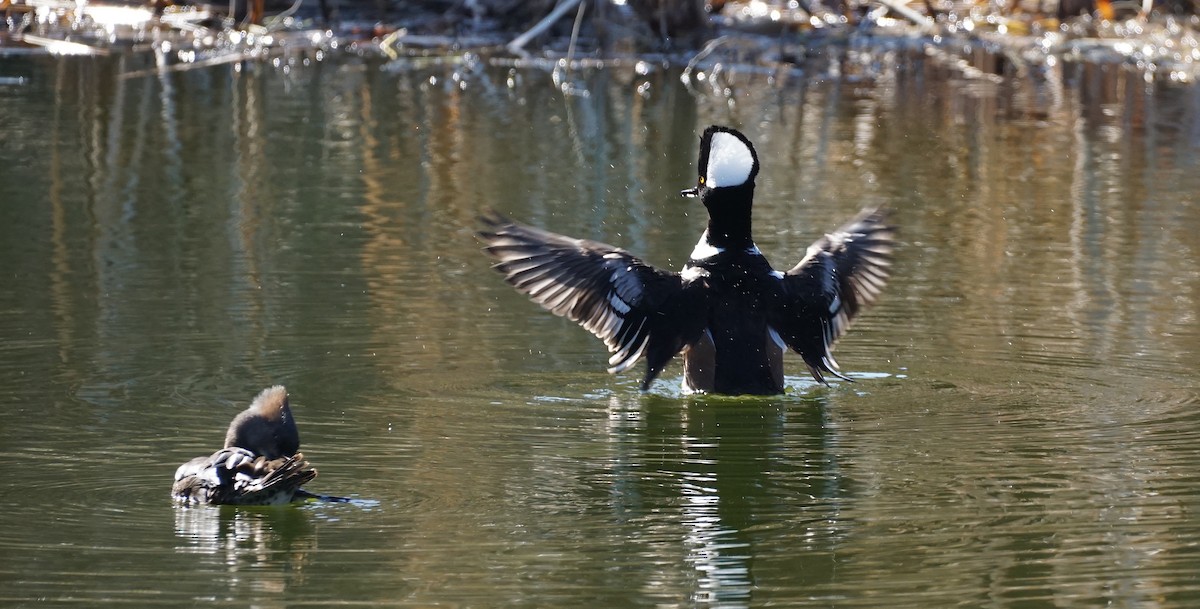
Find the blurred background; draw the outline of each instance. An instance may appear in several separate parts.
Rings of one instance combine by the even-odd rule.
[[[306,50],[269,59],[165,70],[135,52],[69,58],[28,52],[0,59],[0,459],[8,473],[0,483],[0,603],[9,606],[193,604],[443,606],[1195,607],[1200,598],[1198,363],[1200,98],[1191,82],[1124,61],[1055,60],[1023,65],[1008,55],[897,37],[761,45],[792,58],[788,67],[737,58],[749,48],[731,40],[698,61],[506,62],[470,54],[388,58]],[[889,205],[902,235],[890,287],[837,347],[838,362],[858,382],[816,386],[797,357],[787,359],[788,394],[774,398],[682,398],[677,362],[644,394],[636,391],[640,374],[606,375],[604,345],[574,324],[549,315],[504,284],[474,240],[478,213],[490,208],[556,232],[614,243],[663,268],[679,270],[707,221],[700,205],[677,194],[694,183],[699,132],[714,122],[746,131],[762,160],[755,209],[756,242],[777,267],[791,267],[810,243],[866,206]],[[353,497],[351,504],[312,503],[276,509],[181,508],[167,494],[177,464],[218,448],[229,420],[265,385],[287,384],[308,459],[321,471],[311,490]]]

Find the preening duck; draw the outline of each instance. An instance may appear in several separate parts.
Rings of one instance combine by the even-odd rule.
[[[228,428],[224,447],[211,455],[194,458],[177,468],[171,496],[182,503],[251,505],[285,504],[302,497],[315,497],[299,488],[317,476],[317,471],[310,466],[299,451],[300,441],[297,427],[290,408],[286,389],[282,386],[272,386],[260,392],[248,408],[236,416]]]
[[[840,228],[815,241],[798,264],[784,272],[774,270],[752,240],[752,205],[759,160],[749,138],[733,128],[712,125],[701,135],[697,186],[683,191],[682,196],[699,198],[708,211],[709,223],[680,273],[657,269],[620,248],[594,241],[567,237],[489,213],[482,218],[485,228],[478,235],[509,284],[554,314],[572,319],[603,340],[611,352],[609,373],[623,372],[644,356],[647,365],[641,386],[645,391],[674,356],[684,353],[683,391],[728,394],[776,394],[784,391],[783,352],[787,347],[799,354],[816,380],[827,385],[827,375],[849,380],[839,372],[831,350],[863,308],[877,299],[888,280],[895,235],[883,209],[865,210]]]

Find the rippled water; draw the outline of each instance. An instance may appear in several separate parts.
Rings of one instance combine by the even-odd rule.
[[[0,75],[25,77],[24,85],[0,86],[0,198],[0,464],[0,605],[366,605],[423,606],[1195,607],[1200,603],[1200,375],[1200,207],[1200,95],[1114,67],[1069,65],[1033,73],[1001,65],[1000,78],[972,78],[946,57],[850,49],[788,73],[712,71],[684,86],[675,70],[621,68],[572,74],[576,95],[564,96],[543,71],[448,65],[387,67],[352,61],[146,75],[124,60],[14,59],[0,65]],[[679,269],[704,225],[704,213],[677,191],[692,184],[698,132],[711,122],[738,126],[756,142],[763,162],[756,212],[757,243],[780,266],[791,266],[810,242],[866,205],[890,204],[903,231],[894,283],[837,349],[839,362],[858,382],[821,388],[790,359],[787,395],[771,399],[681,398],[677,364],[645,395],[633,375],[609,377],[602,345],[582,330],[538,310],[491,272],[472,235],[486,206],[556,231],[617,243],[659,265]],[[353,497],[354,502],[267,509],[180,508],[167,498],[176,465],[218,447],[229,420],[259,389],[274,382],[289,386],[306,454],[321,472],[312,490]]]

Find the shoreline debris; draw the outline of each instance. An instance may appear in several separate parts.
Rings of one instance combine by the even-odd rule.
[[[268,61],[299,54],[320,60],[330,53],[345,52],[405,65],[440,57],[442,62],[465,56],[488,64],[546,66],[563,70],[646,61],[685,66],[689,75],[704,66],[720,65],[769,70],[796,63],[830,45],[904,43],[938,48],[945,52],[992,53],[1015,65],[1051,65],[1060,61],[1118,63],[1145,72],[1148,80],[1162,77],[1174,82],[1193,82],[1200,76],[1200,20],[1189,5],[1154,4],[1151,0],[1117,5],[1104,0],[1021,0],[988,3],[958,0],[748,0],[707,3],[707,20],[690,33],[664,17],[665,6],[695,5],[699,0],[571,0],[428,2],[426,7],[405,12],[405,21],[340,20],[328,26],[329,6],[305,7],[297,0],[271,15],[255,16],[260,0],[240,0],[227,6],[116,3],[110,0],[0,0],[6,27],[0,30],[0,56],[30,54],[101,56],[117,53],[142,53],[153,57],[153,67],[132,72],[175,71],[242,61]],[[348,14],[353,6],[342,6],[338,14]]]

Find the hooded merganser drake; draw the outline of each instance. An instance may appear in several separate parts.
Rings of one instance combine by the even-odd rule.
[[[248,408],[235,417],[227,432],[224,448],[209,456],[192,459],[177,469],[172,490],[173,499],[187,503],[251,505],[285,504],[299,497],[313,497],[299,488],[317,476],[317,471],[311,467],[299,451],[299,433],[289,405],[287,390],[282,386],[272,386],[260,392]]]
[[[572,319],[605,341],[611,353],[609,373],[623,372],[645,355],[647,369],[640,388],[645,391],[671,358],[682,351],[685,359],[683,391],[728,394],[776,394],[784,391],[782,356],[785,347],[799,353],[815,380],[827,385],[826,374],[844,379],[830,351],[863,307],[875,301],[888,280],[895,230],[886,223],[884,209],[866,210],[837,230],[815,241],[798,264],[784,273],[773,269],[751,239],[751,209],[759,160],[748,137],[729,127],[711,126],[701,135],[698,185],[681,193],[685,197],[699,197],[709,213],[708,225],[680,274],[661,270],[612,245],[567,237],[512,221],[493,212],[481,218],[487,228],[478,234],[509,284],[554,314]]]

